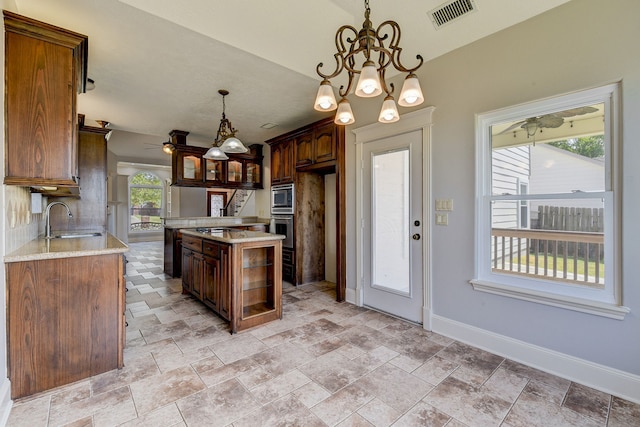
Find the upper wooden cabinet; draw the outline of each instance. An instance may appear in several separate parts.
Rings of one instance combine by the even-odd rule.
[[[267,141],[271,148],[271,184],[277,184],[294,183],[295,170],[304,171],[316,171],[320,173],[327,173],[335,170],[338,149],[344,137],[344,127],[337,126],[330,117]]]
[[[6,122],[5,184],[31,186],[77,186],[77,126],[76,103],[77,93],[85,91],[88,40],[86,36],[12,13],[4,10],[5,38],[5,88]]]
[[[172,184],[178,186],[203,187],[234,188],[263,189],[262,172],[262,144],[251,144],[247,153],[238,154],[228,153],[229,160],[216,160],[206,159],[201,157],[208,151],[208,147],[190,146],[186,144],[186,136],[189,132],[174,130],[170,132],[175,149],[172,154]]]
[[[313,125],[307,130],[298,135],[295,140],[296,144],[295,165],[297,169],[307,169],[315,167],[324,167],[327,162],[335,162],[336,158],[337,137],[336,136],[336,126],[333,121],[322,121]]]
[[[294,154],[294,139],[282,139],[284,140],[273,141],[271,140],[266,142],[271,146],[271,184],[282,184],[293,183],[294,175],[293,152]]]

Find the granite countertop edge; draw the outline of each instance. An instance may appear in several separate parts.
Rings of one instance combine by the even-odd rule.
[[[40,260],[102,255],[127,252],[129,249],[127,245],[117,238],[106,232],[103,236],[60,239],[47,239],[40,237],[29,242],[4,257],[4,263]]]
[[[263,241],[282,240],[286,237],[282,235],[255,231],[243,230],[244,231],[221,228],[221,235],[217,234],[213,234],[205,231],[198,231],[195,229],[185,228],[187,229],[180,229],[183,235],[189,235],[219,242],[232,244],[237,243],[258,242]]]

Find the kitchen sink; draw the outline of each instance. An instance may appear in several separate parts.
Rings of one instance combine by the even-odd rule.
[[[74,238],[95,237],[102,236],[102,233],[98,232],[89,232],[79,233],[69,232],[71,233],[66,233],[56,234],[51,236],[52,239],[56,239],[61,238],[61,239],[70,238]]]

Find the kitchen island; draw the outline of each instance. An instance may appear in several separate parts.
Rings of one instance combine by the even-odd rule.
[[[123,366],[123,351],[125,340],[125,303],[124,254],[129,248],[110,234],[100,236],[80,234],[71,237],[51,239],[39,238],[29,242],[5,257],[7,296],[8,367],[12,399],[29,395],[83,379]]]
[[[282,253],[282,240],[285,236],[255,231],[226,228],[198,228],[194,229],[181,229],[182,237],[182,275],[183,291],[194,296],[231,324],[229,330],[233,333],[271,321],[282,318],[282,277],[281,273]]]
[[[172,277],[180,277],[182,273],[181,255],[182,239],[181,229],[194,228],[212,228],[216,227],[233,228],[244,230],[259,231],[267,231],[269,226],[269,219],[263,219],[253,216],[247,217],[171,217],[162,219],[164,230],[164,273]]]

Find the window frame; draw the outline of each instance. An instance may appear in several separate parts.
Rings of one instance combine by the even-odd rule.
[[[476,179],[475,276],[470,282],[475,290],[622,320],[630,309],[622,305],[621,261],[621,200],[620,179],[621,173],[620,150],[620,82],[525,103],[476,115]],[[491,271],[491,205],[493,201],[519,197],[492,195],[492,148],[491,127],[498,124],[597,103],[605,103],[605,191],[600,194],[604,199],[605,217],[605,259],[607,263],[604,289],[593,289],[540,278],[523,277]],[[528,198],[551,198],[568,196],[564,193],[559,195],[529,195]]]

